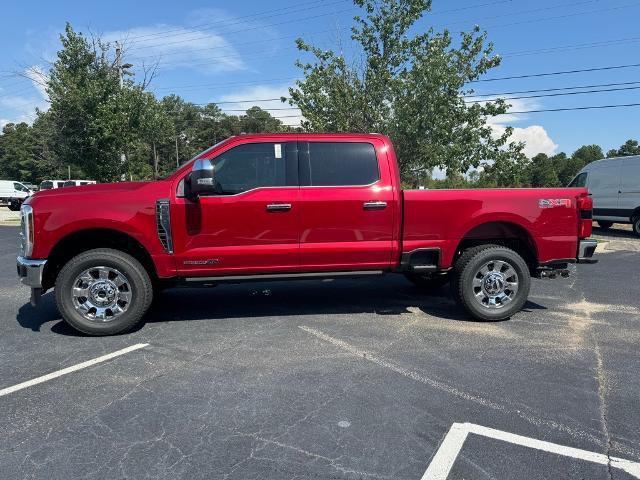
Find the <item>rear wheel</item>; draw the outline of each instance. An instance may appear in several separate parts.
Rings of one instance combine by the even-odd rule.
[[[529,269],[526,263],[519,254],[508,248],[496,245],[483,245],[467,249],[455,263],[452,281],[452,289],[454,296],[467,311],[475,318],[481,320],[500,320],[508,318],[522,309],[528,297],[531,282]]]
[[[74,328],[90,335],[111,335],[126,332],[139,324],[150,305],[153,297],[152,283],[146,270],[135,258],[121,251],[110,249],[95,249],[80,254],[73,258],[62,268],[56,280],[55,289],[56,302],[63,319]]]
[[[613,222],[609,221],[602,221],[598,220],[598,226],[603,229],[610,229],[613,224]]]
[[[640,215],[639,215],[632,220],[633,225],[633,229],[634,233],[638,236],[640,236]]]

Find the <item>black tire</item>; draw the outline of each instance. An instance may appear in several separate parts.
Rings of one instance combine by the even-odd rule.
[[[604,221],[598,220],[597,222],[599,227],[606,230],[607,229],[611,228],[613,224],[613,222],[609,221]]]
[[[448,283],[450,279],[448,274],[442,274],[434,275],[411,273],[405,273],[405,277],[417,287],[423,290],[436,290],[442,287]]]
[[[127,254],[118,250],[104,248],[86,251],[74,257],[64,265],[57,277],[55,285],[55,297],[58,308],[63,318],[70,326],[79,331],[94,336],[100,336],[120,334],[128,331],[140,324],[153,299],[153,289],[151,280],[148,273],[138,260]],[[126,278],[130,287],[130,301],[126,310],[118,316],[108,321],[100,321],[88,319],[74,307],[74,299],[72,291],[78,276],[87,270],[96,267],[106,267],[115,269],[123,274]]]
[[[8,206],[9,210],[12,211],[19,211],[21,207],[22,203],[22,201],[18,200],[11,200]]]
[[[508,318],[522,309],[528,297],[531,283],[530,272],[527,264],[519,254],[509,248],[491,244],[471,248],[465,251],[456,262],[454,267],[451,284],[454,298],[476,319],[486,321],[498,321]],[[487,305],[483,305],[476,295],[483,287],[473,286],[474,279],[484,265],[494,261],[506,262],[517,274],[518,288],[509,302],[501,306],[491,308]],[[505,293],[510,290],[506,289]]]
[[[640,237],[640,215],[632,219],[633,230],[636,235]]]

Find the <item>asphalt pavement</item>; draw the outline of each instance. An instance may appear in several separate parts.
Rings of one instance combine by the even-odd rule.
[[[196,479],[618,479],[640,478],[640,252],[606,251],[596,265],[577,266],[569,279],[535,280],[526,309],[509,320],[491,323],[474,322],[454,304],[446,288],[426,295],[399,275],[351,280],[258,283],[166,291],[154,304],[143,327],[125,336],[94,338],[79,335],[61,321],[50,291],[37,309],[30,306],[28,289],[19,284],[15,271],[17,228],[0,226],[0,376],[0,478],[69,479],[173,478]]]

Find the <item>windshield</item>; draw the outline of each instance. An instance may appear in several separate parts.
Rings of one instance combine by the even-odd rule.
[[[229,137],[219,142],[199,153],[189,160],[183,163],[173,171],[167,175],[161,178],[165,179],[173,175],[177,172],[185,168],[189,165],[196,159],[206,155],[206,154],[215,149],[224,143],[228,140],[234,137]]]
[[[43,181],[40,186],[40,189],[44,190],[45,189],[49,189],[53,188],[53,182],[51,181]]]

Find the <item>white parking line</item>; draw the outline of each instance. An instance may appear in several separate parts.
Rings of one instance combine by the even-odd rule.
[[[32,379],[4,389],[0,390],[0,397],[56,378],[91,366],[111,359],[122,355],[148,346],[150,344],[137,344],[78,364],[47,374],[43,376]]]
[[[561,445],[494,429],[470,423],[454,423],[445,437],[421,480],[446,480],[449,473],[469,433],[475,434],[534,449],[604,465],[609,465],[622,470],[640,480],[640,463],[576,448]]]

